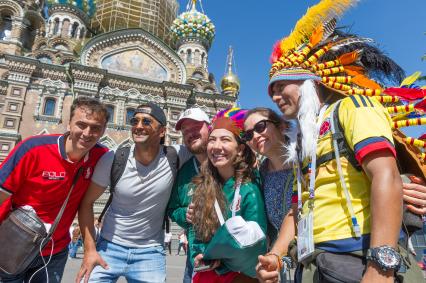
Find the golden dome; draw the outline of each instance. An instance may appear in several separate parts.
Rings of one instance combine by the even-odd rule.
[[[221,87],[222,91],[226,93],[230,92],[234,93],[238,93],[240,88],[240,82],[238,78],[235,74],[231,73],[228,73],[222,78],[221,83]]]

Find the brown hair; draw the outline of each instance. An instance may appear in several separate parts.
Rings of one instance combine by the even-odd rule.
[[[250,109],[246,114],[244,119],[246,120],[247,118],[253,114],[258,113],[264,116],[269,120],[273,122],[277,126],[285,124],[285,122],[282,117],[273,110],[269,108],[261,107],[255,107],[257,108]]]
[[[99,99],[93,98],[86,96],[80,96],[75,99],[74,100],[71,107],[70,118],[70,122],[73,117],[77,108],[83,108],[90,111],[90,113],[95,113],[104,117],[105,119],[105,124],[108,122],[109,118],[109,113],[105,105]]]
[[[208,160],[202,164],[199,176],[194,177],[192,181],[196,188],[192,201],[194,205],[194,211],[196,212],[193,217],[193,223],[195,232],[197,238],[204,242],[208,242],[212,237],[220,225],[214,206],[215,199],[217,199],[222,212],[227,211],[228,204],[222,189],[224,183],[216,167],[214,167],[210,160]],[[244,149],[241,156],[238,155],[234,163],[235,172],[234,179],[237,180],[241,179],[244,184],[254,179],[254,174],[253,170],[255,161],[255,156],[253,152],[248,146],[244,144]],[[239,144],[243,143],[237,138],[236,139]]]

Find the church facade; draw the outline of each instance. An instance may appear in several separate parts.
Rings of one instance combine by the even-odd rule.
[[[153,8],[158,9],[158,25],[144,18],[150,1],[140,1],[140,7],[131,7],[133,20],[112,25],[113,20],[123,16],[123,10],[110,5],[112,10],[107,9],[110,1],[99,1],[83,0],[79,1],[57,0],[43,1],[13,0],[0,0],[0,134],[0,163],[18,142],[32,135],[66,132],[72,100],[81,95],[96,97],[106,104],[111,115],[106,132],[100,142],[112,149],[131,142],[129,120],[138,104],[149,101],[154,102],[163,108],[168,118],[166,144],[181,143],[181,135],[173,129],[182,110],[192,106],[199,106],[211,116],[218,111],[235,105],[240,85],[231,73],[232,83],[225,78],[221,81],[222,91],[217,87],[213,76],[208,70],[208,52],[214,37],[214,25],[207,16],[196,9],[196,0],[182,15],[177,15],[178,2],[169,0],[157,0]],[[125,5],[128,1],[117,1]],[[97,5],[103,9],[97,10]],[[141,10],[139,14],[133,12]]]

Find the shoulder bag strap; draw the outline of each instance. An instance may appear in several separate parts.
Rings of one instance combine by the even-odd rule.
[[[232,204],[232,216],[233,218],[236,214],[236,209],[238,202],[238,201],[240,194],[241,181],[239,180],[238,180],[235,185],[235,189],[234,198]],[[225,222],[224,217],[221,210],[217,200],[216,198],[215,201],[214,205],[217,216],[221,225],[222,226]]]
[[[81,166],[78,170],[73,180],[72,185],[68,194],[57,216],[48,233],[47,238],[51,237],[56,229],[62,216],[69,199],[72,192],[78,179],[80,176],[83,169],[83,166]]]

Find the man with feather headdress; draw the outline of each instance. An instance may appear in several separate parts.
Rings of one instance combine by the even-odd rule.
[[[407,282],[419,282],[423,275],[410,261],[405,249],[398,245],[401,234],[402,208],[402,183],[399,173],[395,147],[403,147],[403,157],[411,158],[415,174],[425,177],[425,165],[416,157],[420,152],[400,144],[405,142],[419,145],[420,141],[404,137],[396,128],[411,125],[420,125],[426,123],[426,118],[406,119],[408,111],[424,111],[426,91],[422,89],[410,88],[412,78],[402,83],[409,85],[402,88],[383,88],[377,81],[383,84],[402,81],[403,71],[393,61],[369,44],[371,40],[343,34],[335,31],[336,18],[357,1],[346,0],[325,0],[308,10],[306,14],[296,25],[293,32],[274,47],[268,92],[286,119],[297,119],[298,134],[294,135],[287,146],[288,161],[296,166],[297,181],[294,191],[296,221],[284,221],[279,238],[270,253],[260,259],[257,272],[262,282],[275,282],[275,274],[264,272],[270,269],[271,259],[278,259],[287,252],[287,244],[297,221],[297,242],[299,267],[296,276],[297,282],[393,282],[402,278]],[[405,102],[402,106],[383,107],[380,103],[392,103]]]

